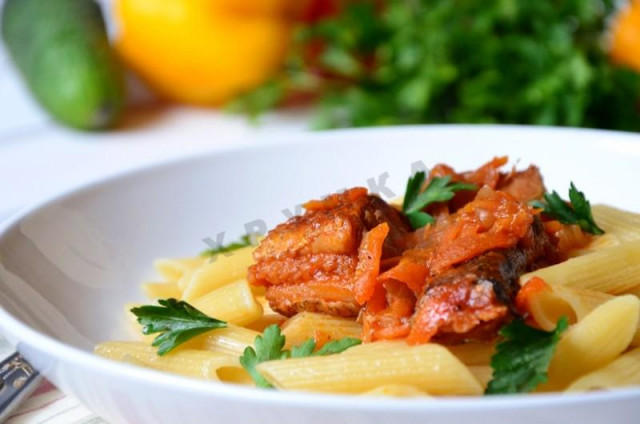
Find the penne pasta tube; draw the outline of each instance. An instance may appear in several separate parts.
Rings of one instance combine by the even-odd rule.
[[[596,291],[558,285],[554,285],[532,294],[528,298],[528,309],[535,322],[543,329],[547,331],[552,331],[556,326],[559,319],[564,316],[568,317],[571,324],[579,322],[592,311],[602,304],[616,297],[605,293]]]
[[[640,347],[640,320],[638,326],[629,346],[634,347]],[[633,293],[635,296],[640,298],[640,290],[637,291],[639,292]]]
[[[490,364],[491,358],[495,351],[495,344],[491,343],[467,343],[456,345],[446,346],[447,349],[463,363],[468,366],[484,366]]]
[[[238,281],[228,284],[201,297],[194,300],[190,303],[197,309],[209,316],[232,324],[243,325],[250,323],[258,319],[264,314],[261,305],[256,301],[246,280],[238,280]]]
[[[193,341],[195,346],[200,349],[217,352],[239,357],[242,354],[246,347],[254,344],[255,339],[260,333],[246,328],[230,324],[226,327],[213,330],[197,337]]]
[[[263,316],[245,326],[247,328],[261,333],[268,327],[274,324],[280,326],[286,321],[286,317],[278,314],[264,314]]]
[[[182,297],[182,293],[178,286],[176,282],[167,282],[163,283],[146,283],[142,285],[143,290],[148,298],[152,300],[157,299],[163,299],[172,298],[179,299]]]
[[[195,269],[188,269],[190,270],[185,270],[184,274],[178,279],[176,285],[177,283],[178,288],[183,294],[184,296],[184,291],[188,286],[189,285],[195,271]]]
[[[550,365],[548,375],[548,382],[540,387],[541,391],[563,390],[574,380],[582,376],[608,364],[621,354],[629,345],[637,329],[640,316],[640,299],[632,295],[625,295],[610,300],[598,307],[576,324],[570,327],[560,340]]]
[[[271,309],[268,302],[264,296],[260,296],[256,295],[255,286],[251,286],[252,291],[256,297],[256,301],[262,306],[263,310],[263,316],[251,323],[246,326],[246,327],[259,332],[263,332],[267,327],[274,324],[280,325],[288,318],[284,316],[277,313]]]
[[[572,383],[567,389],[568,392],[582,392],[587,391],[609,389],[634,385],[640,385],[640,349],[635,349],[622,355],[609,364],[580,378]]]
[[[236,384],[247,385],[254,385],[253,381],[249,375],[244,368],[234,366],[232,367],[225,366],[218,369],[216,373],[218,377],[221,382]]]
[[[156,348],[139,342],[106,342],[96,346],[95,353],[106,358],[131,363],[139,363],[154,369],[192,377],[213,380],[220,380],[217,373],[222,367],[241,368],[238,358],[230,355],[205,351],[185,349],[181,349],[158,357]]]
[[[617,295],[632,292],[640,287],[640,241],[635,241],[622,244],[618,246],[598,251],[591,254],[570,259],[564,262],[523,275],[520,280],[522,285],[534,276],[538,276],[551,285],[561,285],[569,287],[599,291]]]
[[[298,390],[327,392],[360,393],[390,384],[410,385],[433,395],[478,395],[482,393],[482,387],[467,367],[463,364],[444,347],[436,344],[427,344],[409,347],[403,340],[399,342],[379,342],[368,345],[360,345],[356,351],[328,356],[302,358],[264,362],[258,365],[257,369],[268,381],[278,388]]]
[[[190,280],[184,288],[183,299],[189,301],[193,300],[234,281],[241,279],[246,278],[248,268],[253,262],[252,254],[254,249],[253,245],[224,254],[222,253],[212,258],[201,266],[195,269]]]
[[[420,390],[416,387],[411,385],[391,384],[387,384],[389,385],[380,386],[369,391],[363,393],[363,395],[368,396],[373,396],[396,397],[402,398],[415,397],[431,397],[425,392]]]
[[[204,263],[205,259],[200,257],[195,257],[193,258],[184,258],[180,259],[164,258],[155,260],[153,264],[157,272],[168,282],[176,282],[183,277],[186,272],[192,271]]]
[[[630,343],[630,347],[640,347],[640,323],[638,328],[637,328],[635,333]]]
[[[617,238],[621,243],[640,240],[640,214],[627,211],[605,205],[600,204],[592,206],[592,212],[595,220],[598,224],[605,232],[605,234]]]
[[[620,238],[612,234],[608,233],[593,238],[593,240],[586,246],[580,249],[569,251],[570,257],[574,257],[586,255],[592,253],[596,251],[605,249],[617,246],[621,244]]]
[[[468,367],[470,372],[471,372],[484,390],[486,388],[493,375],[493,370],[491,366],[487,365],[481,365],[477,366],[472,366]]]
[[[328,341],[340,339],[346,337],[361,338],[362,326],[351,319],[336,317],[318,313],[306,312],[302,312],[287,320],[282,327],[282,334],[286,336],[286,342],[288,347],[298,345],[311,338],[317,339],[320,341]]]

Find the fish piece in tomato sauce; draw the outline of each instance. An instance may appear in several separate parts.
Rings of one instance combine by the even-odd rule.
[[[387,223],[389,230],[382,247],[382,258],[398,256],[404,251],[410,228],[405,218],[394,208],[375,195],[369,195],[365,188],[354,188],[322,200],[307,202],[305,215],[294,217],[273,229],[254,251],[255,264],[250,267],[248,277],[251,284],[267,286],[266,297],[272,309],[287,316],[303,311],[322,312],[334,315],[350,317],[357,316],[362,306],[355,300],[354,283],[358,261],[358,253],[364,234],[381,224]]]
[[[515,199],[523,203],[527,203],[533,200],[537,200],[542,198],[546,190],[543,181],[543,179],[538,167],[532,165],[522,171],[514,171],[508,174],[502,174],[498,183],[496,189],[504,192],[510,195]]]
[[[484,341],[494,339],[501,326],[512,319],[517,313],[514,304],[519,288],[518,279],[523,273],[531,271],[554,261],[554,249],[537,216],[526,234],[513,248],[491,250],[440,274],[427,284],[417,304],[408,339],[409,343],[425,343],[433,339],[447,343],[452,343],[475,340]]]

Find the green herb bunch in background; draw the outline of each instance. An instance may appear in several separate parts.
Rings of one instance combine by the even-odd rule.
[[[550,1],[514,0],[387,0],[382,2],[354,1],[344,3],[339,13],[300,26],[296,31],[285,69],[270,82],[238,99],[230,108],[256,116],[266,110],[298,98],[311,99],[317,108],[314,124],[315,128],[423,123],[509,123],[578,126],[640,131],[640,75],[631,70],[617,67],[608,61],[606,43],[607,23],[615,11],[615,0],[556,0]]]

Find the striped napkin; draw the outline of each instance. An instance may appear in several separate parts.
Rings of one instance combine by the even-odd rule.
[[[21,404],[6,421],[5,424],[106,424],[108,423],[87,409],[76,399],[61,392],[47,380],[43,380],[41,384],[28,399]]]

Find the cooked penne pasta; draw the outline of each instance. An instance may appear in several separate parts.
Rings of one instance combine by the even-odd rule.
[[[222,368],[235,368],[242,371],[237,357],[224,354],[199,350],[181,349],[159,357],[155,348],[146,344],[137,342],[106,342],[96,346],[95,351],[98,355],[115,360],[138,362],[155,369],[172,373],[193,377],[212,380],[219,380],[218,371]]]
[[[407,384],[434,395],[478,395],[482,393],[482,387],[467,367],[463,364],[445,348],[436,344],[410,346],[402,342],[380,342],[358,346],[347,353],[323,357],[313,357],[265,362],[257,366],[258,371],[276,387],[286,389],[327,392],[362,393],[389,384]]]
[[[640,240],[640,214],[627,211],[605,205],[600,204],[592,206],[592,211],[594,218],[599,225],[605,232],[608,237],[615,237],[620,243]]]
[[[269,326],[274,324],[279,325],[283,324],[288,318],[273,311],[270,307],[268,302],[264,296],[257,295],[255,290],[251,287],[257,302],[260,304],[263,309],[263,315],[256,320],[246,325],[247,328],[260,332],[263,332],[265,328]]]
[[[227,251],[208,257],[158,260],[153,264],[162,278],[142,285],[145,294],[159,303],[126,313],[137,334],[154,331],[139,342],[108,342],[96,346],[96,353],[114,360],[199,378],[298,391],[344,393],[405,398],[509,393],[594,390],[640,384],[640,215],[600,204],[592,207],[584,194],[571,182],[567,202],[558,191],[547,192],[538,167],[504,169],[507,157],[496,157],[475,170],[460,173],[444,163],[427,172],[415,172],[407,181],[405,197],[391,203],[359,186],[304,203],[304,212],[271,229],[255,248],[244,241],[220,248]]]
[[[198,348],[210,351],[227,354],[233,356],[240,356],[247,346],[253,345],[255,338],[261,333],[239,326],[229,324],[227,327],[214,330],[197,337],[193,341]]]
[[[251,323],[245,325],[246,328],[262,333],[269,326],[274,324],[279,326],[285,322],[286,319],[287,318],[277,314],[265,314]]]
[[[529,312],[537,324],[543,329],[549,331],[554,329],[559,319],[564,316],[568,317],[570,323],[579,322],[592,311],[600,305],[616,297],[602,292],[559,285],[550,286],[548,290],[542,290],[531,295],[528,299]]]
[[[637,329],[640,316],[640,299],[632,295],[626,295],[612,299],[601,305],[572,327],[564,334],[559,343],[549,368],[548,382],[539,388],[543,391],[562,390],[579,377],[606,365],[626,350]]]
[[[253,262],[252,254],[254,247],[250,246],[224,254],[222,253],[210,259],[199,267],[195,269],[189,281],[184,288],[183,299],[189,301],[193,300],[236,280],[246,278],[247,269]]]
[[[362,326],[351,319],[330,316],[323,314],[308,312],[304,312],[298,314],[286,321],[282,328],[282,333],[286,336],[287,346],[293,346],[298,345],[311,338],[327,341],[340,339],[345,337],[360,338],[362,330]]]
[[[601,250],[617,246],[621,244],[620,239],[616,236],[612,234],[605,234],[595,238],[586,246],[580,249],[570,252],[570,257],[574,257],[583,256]]]
[[[577,392],[597,390],[610,389],[634,385],[640,385],[640,349],[635,349],[622,355],[607,365],[580,378],[572,383],[567,389],[568,392]]]
[[[197,309],[210,316],[214,316],[218,319],[237,325],[244,325],[255,321],[261,317],[263,313],[261,305],[256,301],[246,280],[240,280],[226,285],[203,296],[193,301],[192,304]]]
[[[185,270],[181,277],[177,280],[177,285],[179,290],[183,293],[190,283],[193,276],[197,268],[193,269],[189,269]]]
[[[374,396],[397,397],[401,398],[420,397],[431,397],[425,392],[420,390],[416,387],[411,385],[390,384],[375,388],[369,391],[363,393],[363,395],[370,396]]]
[[[254,384],[249,374],[242,367],[238,367],[234,365],[235,366],[224,366],[217,369],[216,373],[218,377],[221,382],[245,385]]]
[[[639,347],[640,345],[640,323],[639,326],[630,343],[630,347]]]
[[[466,343],[464,344],[446,346],[448,350],[463,363],[468,366],[480,366],[489,365],[491,358],[495,351],[495,343]]]
[[[195,270],[198,267],[204,263],[205,259],[201,257],[195,257],[193,258],[184,258],[180,259],[164,258],[155,260],[153,265],[157,272],[164,278],[166,282],[176,282],[183,277],[186,272]]]
[[[176,282],[167,282],[163,283],[146,283],[142,285],[143,290],[148,298],[152,300],[157,299],[161,299],[172,298],[179,299],[182,297],[182,293],[178,286]]]
[[[489,382],[492,378],[493,370],[490,365],[480,365],[476,366],[468,366],[469,370],[480,384],[484,388],[482,389],[486,388]]]
[[[622,244],[618,246],[598,251],[591,254],[570,259],[564,262],[523,275],[520,280],[522,285],[534,276],[538,276],[551,285],[561,285],[604,292],[611,294],[622,294],[632,292],[640,287],[640,241],[635,241]]]

